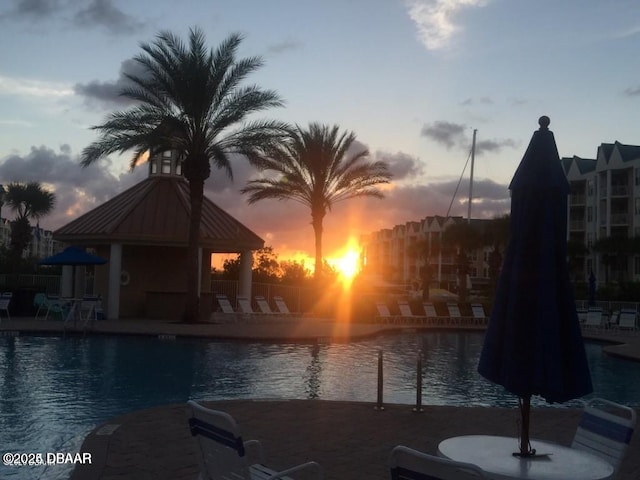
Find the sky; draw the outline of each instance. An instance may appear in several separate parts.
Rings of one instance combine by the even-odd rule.
[[[278,91],[286,106],[262,112],[258,118],[280,120],[304,126],[317,121],[356,133],[358,145],[370,150],[370,159],[387,161],[394,179],[384,187],[385,199],[356,199],[336,204],[325,220],[324,250],[327,257],[339,255],[349,242],[374,231],[437,214],[467,215],[470,153],[473,131],[477,129],[472,212],[474,218],[489,218],[509,211],[509,182],[542,115],[549,115],[560,155],[595,158],[600,143],[640,144],[638,113],[640,105],[640,3],[636,0],[395,0],[186,0],[178,3],[168,0],[1,0],[0,5],[0,183],[37,181],[56,194],[56,210],[40,220],[40,227],[54,230],[147,177],[146,165],[129,172],[129,157],[114,155],[84,169],[79,165],[81,150],[99,137],[91,127],[100,124],[111,111],[131,107],[119,94],[124,72],[133,71],[141,42],[152,42],[159,31],[168,30],[186,39],[190,28],[201,27],[212,49],[234,31],[244,35],[238,57],[261,56],[265,63],[247,82]],[[283,258],[313,257],[313,232],[308,209],[294,202],[266,201],[250,206],[239,191],[247,181],[260,175],[241,158],[235,158],[232,183],[222,171],[213,170],[204,194],[263,238]],[[451,201],[464,171],[458,195]],[[13,218],[6,207],[1,216]]]

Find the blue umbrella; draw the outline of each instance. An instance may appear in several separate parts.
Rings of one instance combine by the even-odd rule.
[[[553,133],[548,128],[549,118],[544,116],[539,119],[540,129],[535,132],[509,187],[511,191],[511,211],[509,241],[498,283],[493,306],[478,366],[481,375],[519,397],[522,418],[519,455],[528,456],[535,454],[529,444],[530,399],[532,395],[539,395],[549,402],[564,402],[592,392],[592,384],[579,324],[566,258],[567,200],[569,185],[561,165]]]
[[[107,260],[98,256],[87,252],[81,248],[72,246],[66,248],[62,251],[49,257],[42,259],[37,263],[44,265],[69,265],[73,266],[84,265],[94,265],[105,264]]]

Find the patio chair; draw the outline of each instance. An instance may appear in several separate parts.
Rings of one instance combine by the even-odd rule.
[[[632,408],[601,398],[593,398],[586,404],[572,443],[571,447],[591,453],[609,462],[614,468],[614,477],[617,472],[631,440],[636,425],[636,413]]]
[[[488,475],[476,465],[451,460],[444,458],[431,455],[403,446],[396,446],[392,451],[390,456],[389,463],[392,480],[454,480],[489,479]]]
[[[458,324],[458,325],[462,324],[463,318],[459,308],[458,304],[453,302],[448,302],[446,304],[451,324]]]
[[[265,315],[273,315],[275,312],[272,311],[268,302],[264,296],[254,296],[255,300],[261,313]]]
[[[430,302],[424,302],[423,305],[426,320],[425,320],[427,324],[433,324],[431,325],[446,323],[450,321],[448,317],[443,317],[438,315],[436,310],[434,304]]]
[[[418,315],[414,315],[409,304],[407,300],[398,300],[397,303],[399,310],[400,314],[399,318],[403,321],[413,321],[413,322],[422,320],[426,317]]]
[[[484,311],[483,305],[479,303],[472,303],[471,306],[474,322],[476,324],[485,325],[488,319]]]
[[[48,310],[48,306],[47,295],[44,293],[35,293],[33,301],[33,306],[36,310],[35,319],[38,319],[41,313],[45,318]]]
[[[636,330],[637,327],[636,323],[637,315],[637,311],[634,309],[624,308],[620,310],[620,314],[618,324],[619,329],[629,329]]]
[[[586,319],[583,325],[584,328],[600,329],[602,327],[602,323],[603,309],[599,307],[589,307],[587,314]]]
[[[211,320],[220,322],[227,321],[235,322],[237,319],[237,313],[234,309],[227,295],[223,294],[216,294],[215,296],[218,306],[219,307],[215,311],[211,313]]]
[[[380,322],[389,323],[395,322],[399,316],[395,315],[392,315],[388,307],[385,302],[378,301],[377,303],[376,301],[377,318]]]
[[[197,438],[200,464],[199,480],[222,480],[231,478],[248,480],[267,479],[283,479],[287,476],[300,471],[308,471],[315,474],[314,478],[323,479],[323,474],[320,465],[315,462],[308,462],[277,472],[263,465],[262,450],[259,440],[243,441],[235,420],[227,413],[206,408],[194,401],[187,401],[190,412],[189,425],[192,435]]]
[[[285,315],[289,316],[294,314],[289,310],[289,309],[283,297],[279,296],[274,296],[273,299],[274,302],[278,311],[281,315]]]

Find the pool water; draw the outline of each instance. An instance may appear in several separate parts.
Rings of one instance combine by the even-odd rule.
[[[112,417],[135,410],[194,399],[199,400],[269,398],[376,401],[378,352],[383,351],[385,403],[416,404],[416,365],[419,351],[423,351],[423,404],[469,406],[516,406],[514,396],[478,376],[476,367],[483,340],[483,333],[457,333],[433,332],[424,334],[405,334],[387,335],[361,341],[321,345],[248,343],[180,339],[172,340],[138,337],[89,336],[85,338],[41,336],[0,337],[0,448],[3,452],[39,453],[54,452],[77,453],[86,435],[95,427]],[[596,395],[634,406],[640,405],[640,383],[628,380],[640,377],[640,364],[602,355],[600,345],[590,343],[587,350]],[[66,479],[70,472],[70,467],[7,467],[0,464],[0,478],[23,479]],[[533,398],[533,405],[547,405]]]

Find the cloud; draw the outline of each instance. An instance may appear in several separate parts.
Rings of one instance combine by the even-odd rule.
[[[278,54],[283,53],[287,51],[294,50],[298,49],[302,47],[302,43],[299,41],[291,39],[287,39],[279,43],[268,46],[267,52],[273,54]]]
[[[91,106],[99,106],[108,109],[119,106],[130,105],[134,102],[130,99],[121,95],[121,93],[125,87],[131,86],[131,82],[126,78],[125,74],[141,76],[146,72],[139,63],[132,59],[127,59],[121,63],[119,75],[115,81],[102,82],[97,79],[85,84],[79,83],[75,84],[73,88],[74,92],[85,99],[85,103]]]
[[[463,106],[470,106],[476,104],[489,105],[493,105],[494,103],[493,99],[489,97],[482,97],[478,99],[469,98],[465,99],[461,104]]]
[[[69,145],[62,145],[58,152],[44,146],[37,147],[33,146],[27,155],[12,154],[0,160],[0,183],[37,181],[56,194],[56,206],[54,212],[41,220],[41,227],[49,229],[55,229],[69,222],[79,215],[88,211],[144,178],[147,170],[143,167],[139,168],[132,174],[124,174],[119,177],[110,173],[111,162],[107,160],[84,168],[80,166],[78,156],[73,154]],[[8,212],[4,208],[2,216],[9,216]]]
[[[57,0],[13,0],[13,5],[5,13],[0,12],[0,20],[31,22],[49,22],[60,19],[80,28],[89,29],[101,27],[113,34],[130,34],[135,33],[144,27],[144,23],[127,14],[113,4],[113,0],[69,0],[65,1]]]
[[[624,93],[627,96],[631,96],[629,97],[635,96],[639,96],[640,94],[640,86],[635,86],[637,87],[630,87],[625,90]]]
[[[13,95],[31,97],[47,98],[52,97],[62,97],[72,95],[73,91],[70,87],[64,84],[34,80],[30,79],[9,77],[0,75],[0,95]]]
[[[389,167],[389,170],[393,176],[393,181],[399,181],[405,179],[411,179],[424,173],[424,165],[419,162],[418,158],[402,152],[398,152],[394,154],[379,151],[374,154],[370,160],[375,161],[383,161],[387,163]]]
[[[453,36],[462,30],[462,27],[454,23],[455,16],[462,10],[469,7],[480,7],[486,4],[486,0],[406,0],[409,15],[416,25],[418,30],[418,36],[420,40],[428,50],[438,50],[447,47]]]
[[[421,131],[421,135],[431,139],[445,146],[449,149],[461,143],[462,140],[465,139],[465,131],[467,128],[465,125],[452,123],[445,121],[437,121],[432,124],[423,126]]]
[[[97,26],[103,27],[111,33],[118,34],[129,34],[137,32],[144,27],[143,23],[128,15],[113,5],[112,0],[92,0],[87,6],[74,13],[72,20],[74,24],[80,27],[91,29]]]
[[[49,17],[51,15],[57,12],[61,4],[60,0],[13,0],[13,7],[4,13],[0,13],[0,20],[4,19],[11,20],[36,20]]]
[[[473,140],[469,134],[472,130],[463,124],[458,124],[445,121],[436,121],[429,125],[424,125],[421,131],[421,135],[431,139],[449,149],[454,148],[465,150],[470,149]],[[516,148],[519,144],[514,140],[510,139],[481,140],[476,143],[476,156],[488,152],[498,153],[505,148]]]

